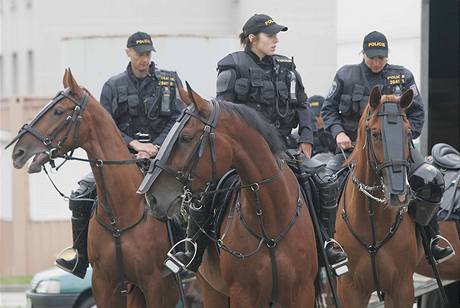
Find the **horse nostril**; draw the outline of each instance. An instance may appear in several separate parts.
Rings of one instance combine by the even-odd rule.
[[[13,154],[13,160],[15,160],[19,158],[24,155],[25,151],[24,153],[24,150],[20,149],[17,149]]]

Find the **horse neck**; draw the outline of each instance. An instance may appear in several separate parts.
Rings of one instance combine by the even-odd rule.
[[[105,203],[104,193],[107,201],[121,227],[133,222],[134,217],[138,217],[144,209],[144,201],[141,195],[136,193],[137,189],[140,184],[143,176],[135,164],[117,165],[105,165],[101,168],[96,167],[95,164],[91,164],[91,168],[96,180],[97,190],[99,202]],[[132,158],[111,116],[97,102],[87,105],[87,113],[82,126],[89,122],[88,137],[82,146],[86,151],[89,159],[110,160],[128,160]],[[99,211],[99,215],[105,215],[103,211]]]
[[[267,231],[274,230],[272,233],[278,231],[287,224],[292,217],[297,201],[299,189],[296,179],[283,162],[281,165],[274,156],[266,143],[261,136],[251,130],[251,132],[240,134],[245,136],[236,147],[236,158],[234,164],[243,184],[247,184],[254,183],[263,179],[274,178],[272,182],[260,185],[260,205],[264,212],[263,216],[264,221],[270,221],[270,224],[266,223]],[[244,215],[251,221],[251,216],[255,221],[255,193],[250,189],[245,189],[241,191],[241,202]],[[249,206],[244,207],[243,203],[248,203]]]

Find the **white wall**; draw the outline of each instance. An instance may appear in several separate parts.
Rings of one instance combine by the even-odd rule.
[[[0,219],[8,221],[12,221],[12,173],[11,152],[11,148],[4,150],[4,148],[8,143],[11,139],[11,135],[7,132],[0,129],[0,194]]]

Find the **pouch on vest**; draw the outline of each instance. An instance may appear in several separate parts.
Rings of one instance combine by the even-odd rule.
[[[128,102],[128,90],[127,86],[121,86],[117,87],[117,97],[116,106],[114,109],[112,104],[113,112],[115,117],[119,117],[120,116],[128,111],[127,100]]]
[[[137,94],[133,95],[129,95],[127,100],[128,102],[129,110],[129,114],[132,116],[138,116],[139,114],[139,109],[138,111],[139,105],[139,99]]]
[[[352,106],[351,95],[346,94],[342,94],[340,97],[339,109],[339,113],[346,117],[349,117],[352,113]]]
[[[161,101],[159,114],[162,116],[170,116],[174,107],[172,104],[174,102],[173,93],[172,94],[169,86],[163,86],[161,92]]]
[[[258,102],[263,103],[267,103],[264,98],[261,97],[262,94],[260,93],[263,87],[264,87],[264,83],[263,79],[264,75],[263,71],[260,69],[249,68],[250,85],[249,98],[250,101]],[[269,92],[265,95],[270,96]],[[274,88],[273,90],[273,98],[274,96]]]
[[[285,82],[281,81],[278,81],[274,84],[276,84],[277,91],[280,102],[284,105],[289,98],[289,90]]]
[[[247,78],[240,78],[235,81],[235,85],[234,89],[236,96],[237,100],[245,101],[247,100],[250,88],[249,79]]]
[[[260,99],[261,103],[270,104],[271,104],[274,102],[275,96],[275,88],[273,82],[269,81],[262,81],[263,87],[262,85],[261,91],[261,95]]]
[[[354,115],[359,115],[360,109],[360,104],[364,96],[365,87],[361,85],[357,84],[356,83],[353,87],[352,96],[351,95],[352,107],[352,111]]]

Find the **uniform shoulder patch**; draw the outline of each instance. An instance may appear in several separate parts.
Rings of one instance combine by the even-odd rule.
[[[332,83],[332,84],[329,90],[328,94],[326,98],[328,99],[332,97],[333,95],[334,97],[334,95],[337,90],[337,82],[334,80]]]

